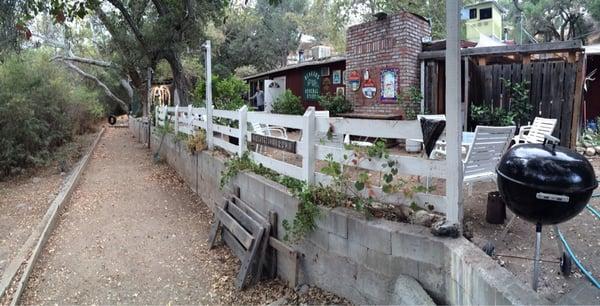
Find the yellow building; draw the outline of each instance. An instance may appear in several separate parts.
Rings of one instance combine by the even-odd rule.
[[[500,7],[496,1],[485,1],[476,4],[464,6],[464,8],[468,14],[468,18],[465,22],[466,32],[465,40],[475,41],[479,41],[480,34],[482,34],[501,40],[503,39],[503,29],[502,14],[505,10]]]

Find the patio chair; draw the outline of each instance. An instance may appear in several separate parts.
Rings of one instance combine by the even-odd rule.
[[[515,126],[502,127],[486,126],[477,126],[475,130],[475,134],[473,142],[468,151],[466,157],[463,161],[463,183],[467,184],[468,188],[468,194],[471,195],[472,191],[472,183],[480,181],[496,180],[496,167],[501,158],[509,146],[515,131]],[[445,155],[446,151],[440,151],[439,154]]]
[[[532,125],[521,126],[519,130],[519,134],[513,138],[515,144],[524,143],[536,143],[541,144],[544,140],[544,135],[548,134],[551,135],[557,123],[557,119],[552,119],[539,117],[535,117]]]

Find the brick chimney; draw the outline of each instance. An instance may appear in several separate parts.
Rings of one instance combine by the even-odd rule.
[[[421,51],[422,39],[431,37],[431,30],[429,22],[421,16],[403,11],[368,22],[350,27],[347,32],[346,65],[346,73],[350,76],[354,70],[360,75],[360,89],[352,91],[351,81],[346,83],[346,97],[354,103],[355,112],[392,113],[403,113],[403,109],[399,102],[403,97],[405,90],[412,86],[419,88],[420,74],[420,67],[418,61],[418,56]],[[385,99],[382,95],[381,77],[383,71],[396,71],[396,100],[390,99]],[[375,84],[376,94],[370,99],[363,94],[363,84]],[[365,71],[368,71],[369,83],[364,79]],[[414,105],[415,109],[421,106]]]

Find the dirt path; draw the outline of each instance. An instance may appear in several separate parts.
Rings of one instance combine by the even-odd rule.
[[[227,249],[222,247],[209,251],[206,246],[211,214],[207,207],[191,192],[168,166],[153,164],[148,150],[133,140],[126,129],[108,129],[100,143],[84,175],[35,268],[22,300],[24,304],[54,303],[65,304],[114,304],[118,303],[155,304],[170,304],[261,303],[273,301],[285,295],[293,295],[290,289],[275,281],[239,293],[234,289],[233,282],[239,266],[238,262]],[[321,302],[340,302],[334,296]]]

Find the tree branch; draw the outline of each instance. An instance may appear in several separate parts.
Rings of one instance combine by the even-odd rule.
[[[127,10],[122,2],[118,0],[108,0],[113,6],[119,10],[125,19],[129,27],[140,44],[143,49],[147,52],[148,51],[146,43],[143,35],[140,30],[139,30],[132,17]]]
[[[64,63],[71,69],[76,72],[83,77],[95,81],[98,86],[102,88],[107,96],[116,102],[127,112],[129,112],[129,105],[119,98],[114,94],[112,92],[105,84],[96,77],[90,74],[85,72],[78,67],[72,63],[68,61],[60,60]]]
[[[51,61],[57,60],[75,62],[92,65],[103,67],[111,68],[115,68],[118,69],[118,67],[114,64],[113,63],[100,60],[85,58],[80,57],[73,55],[67,56],[63,56],[59,55],[52,58]]]

